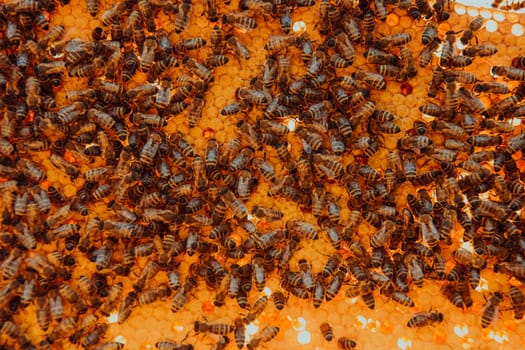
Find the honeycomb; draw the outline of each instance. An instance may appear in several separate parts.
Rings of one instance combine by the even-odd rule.
[[[421,112],[420,106],[430,103],[447,105],[448,86],[444,83],[434,98],[427,96],[433,73],[439,65],[443,53],[441,44],[428,66],[422,68],[418,63],[422,49],[421,36],[427,22],[424,18],[414,19],[408,14],[409,8],[387,3],[384,20],[374,19],[375,27],[374,32],[375,40],[379,41],[399,33],[408,33],[412,37],[405,46],[411,52],[417,68],[417,75],[400,79],[386,76],[386,90],[377,89],[358,81],[359,89],[365,89],[371,93],[368,100],[374,101],[376,109],[388,111],[394,115],[393,131],[372,131],[372,127],[387,128],[382,124],[367,119],[357,121],[352,127],[352,136],[345,140],[346,148],[340,157],[315,158],[320,164],[313,166],[315,184],[299,194],[299,199],[286,197],[280,190],[275,197],[267,195],[279,181],[294,173],[280,157],[275,147],[264,143],[260,148],[242,129],[243,125],[254,126],[264,119],[270,119],[286,127],[286,135],[278,137],[290,155],[291,159],[297,163],[304,151],[319,146],[303,140],[310,130],[322,135],[321,148],[328,154],[332,152],[326,127],[318,120],[316,124],[310,120],[318,117],[305,117],[304,111],[300,113],[295,112],[283,117],[268,116],[264,102],[232,115],[224,115],[223,110],[229,104],[243,101],[239,96],[239,89],[258,89],[265,78],[263,73],[269,64],[267,43],[276,40],[275,35],[284,35],[277,19],[271,13],[261,14],[259,10],[249,10],[245,15],[256,20],[256,28],[252,29],[223,23],[222,14],[239,13],[239,4],[235,0],[228,4],[218,1],[219,22],[209,21],[204,4],[215,1],[192,1],[187,25],[182,31],[176,28],[176,20],[183,10],[184,3],[173,2],[174,10],[160,10],[168,1],[155,0],[150,2],[155,9],[154,16],[143,18],[144,29],[152,19],[157,32],[164,29],[172,45],[184,39],[202,37],[207,41],[206,45],[195,50],[185,49],[175,55],[179,61],[178,66],[169,68],[160,77],[170,77],[173,84],[171,97],[175,90],[190,81],[201,81],[202,76],[188,68],[190,60],[204,61],[211,51],[210,46],[212,32],[216,24],[221,25],[225,34],[230,33],[248,48],[250,55],[249,60],[236,56],[232,49],[225,51],[228,62],[211,70],[213,79],[209,78],[209,89],[200,92],[204,101],[201,117],[190,128],[189,115],[196,98],[194,94],[183,100],[190,105],[183,112],[169,117],[166,125],[148,125],[137,148],[140,155],[150,137],[159,137],[160,129],[168,140],[170,135],[181,135],[204,161],[207,144],[214,139],[221,147],[236,137],[242,140],[242,147],[252,146],[256,157],[274,165],[277,180],[272,182],[250,167],[252,174],[257,180],[248,197],[240,206],[245,206],[249,212],[247,219],[254,224],[258,232],[265,233],[285,228],[291,232],[294,228],[289,222],[305,222],[311,224],[319,239],[310,239],[299,230],[299,244],[287,265],[290,272],[297,272],[305,259],[315,279],[323,270],[326,262],[337,253],[347,261],[356,255],[351,246],[352,242],[359,242],[371,255],[375,232],[385,228],[385,222],[391,222],[387,216],[380,218],[377,228],[363,219],[356,227],[348,229],[352,211],[358,208],[363,212],[375,205],[393,203],[395,209],[401,214],[403,208],[410,208],[408,194],[417,196],[419,188],[427,190],[433,203],[437,202],[433,181],[417,187],[412,181],[401,182],[383,198],[374,198],[380,194],[367,194],[373,198],[368,201],[352,197],[338,174],[328,165],[327,160],[337,159],[337,163],[344,168],[344,181],[358,177],[364,193],[369,184],[374,183],[356,175],[355,166],[365,169],[366,165],[378,170],[380,178],[385,178],[386,170],[391,166],[387,158],[389,152],[400,148],[400,143],[417,136],[414,121],[424,121],[433,147],[444,148],[450,134],[449,125],[440,127],[435,121],[446,120],[446,117],[432,117]],[[148,232],[140,239],[118,238],[114,244],[114,252],[107,265],[97,260],[101,247],[106,246],[112,228],[107,224],[91,238],[86,232],[86,226],[97,217],[103,222],[125,221],[116,215],[117,209],[135,209],[139,216],[144,215],[144,208],[119,201],[122,174],[102,181],[89,191],[86,205],[89,215],[81,215],[81,210],[76,209],[56,226],[78,224],[77,243],[71,236],[49,239],[46,234],[36,235],[37,245],[31,249],[18,248],[22,242],[20,226],[9,222],[4,213],[2,247],[2,322],[0,344],[5,349],[15,348],[70,349],[81,347],[103,349],[118,348],[117,342],[126,349],[180,349],[184,348],[205,349],[236,348],[233,332],[228,332],[228,344],[220,344],[226,340],[222,336],[205,331],[197,332],[195,322],[219,323],[230,331],[238,318],[249,317],[252,309],[239,307],[236,299],[226,296],[223,307],[216,305],[218,286],[210,287],[205,280],[206,274],[201,267],[210,256],[223,266],[229,274],[233,264],[243,265],[251,262],[253,257],[261,252],[253,253],[253,249],[240,258],[226,257],[227,250],[217,242],[209,239],[208,234],[215,225],[208,222],[201,225],[196,217],[201,212],[200,221],[212,214],[214,204],[207,204],[206,209],[184,215],[182,221],[177,217],[170,216],[169,228],[162,233],[177,232],[181,240],[188,241],[192,231],[198,231],[197,239],[217,244],[219,252],[184,252],[170,259],[167,267],[160,267],[159,272],[148,278],[143,291],[136,288],[137,281],[143,277],[143,271],[151,266],[152,261],[157,261],[163,251],[152,243],[156,233],[151,231],[145,218],[136,221]],[[470,269],[478,257],[488,265],[480,270],[480,283],[475,289],[469,288],[473,303],[469,307],[457,308],[443,294],[442,288],[447,285],[455,287],[457,283],[430,277],[426,274],[421,289],[411,271],[408,280],[410,290],[406,293],[413,301],[415,306],[405,306],[395,301],[388,291],[380,291],[376,285],[373,292],[375,305],[372,310],[358,294],[349,296],[349,292],[358,279],[343,268],[343,284],[331,301],[323,301],[319,307],[314,307],[311,295],[304,300],[285,290],[282,284],[284,269],[276,268],[267,274],[264,288],[257,288],[255,278],[247,297],[252,308],[258,299],[268,297],[268,304],[259,315],[245,325],[246,346],[250,343],[252,347],[275,349],[290,347],[296,349],[327,349],[351,347],[351,340],[344,346],[342,339],[351,339],[358,348],[441,349],[482,349],[505,348],[525,346],[525,331],[522,319],[514,319],[514,311],[509,289],[511,285],[523,291],[519,273],[504,270],[511,258],[499,259],[497,255],[475,254],[472,239],[465,238],[465,230],[454,215],[449,243],[441,239],[438,245],[445,260],[446,273],[450,274],[456,264],[453,255],[459,250],[473,253],[472,261],[464,263]],[[66,198],[66,202],[53,201],[48,213],[43,213],[42,218],[31,217],[36,223],[49,218],[67,203],[78,204],[78,199],[89,182],[84,178],[89,169],[106,166],[105,155],[86,156],[66,146],[64,151],[57,143],[62,138],[37,126],[39,137],[54,143],[41,150],[23,151],[28,139],[10,135],[5,131],[8,117],[8,94],[4,92],[2,131],[3,148],[6,142],[16,145],[16,150],[12,152],[2,149],[3,165],[24,168],[18,157],[30,160],[44,170],[45,177],[34,179],[24,173],[26,180],[20,180],[16,190],[1,185],[3,193],[3,213],[9,212],[9,206],[26,191],[35,202],[35,186],[48,191],[50,186],[58,188]],[[437,36],[444,40],[450,30],[458,40],[474,18],[480,15],[483,20],[483,27],[476,31],[470,45],[492,43],[495,47],[497,54],[484,57],[475,57],[471,65],[449,69],[455,72],[468,72],[476,75],[476,82],[500,82],[509,87],[510,91],[503,95],[482,93],[477,95],[487,109],[512,94],[519,94],[519,82],[495,76],[490,72],[493,66],[511,66],[514,58],[523,55],[523,29],[525,17],[514,13],[470,7],[458,4],[449,3],[450,18],[437,23]],[[292,38],[288,47],[273,53],[277,59],[285,55],[291,63],[289,83],[302,77],[309,66],[309,62],[303,62],[298,44],[310,39],[315,54],[320,46],[331,56],[338,44],[326,40],[330,35],[319,34],[328,26],[328,32],[339,33],[339,28],[331,28],[329,23],[319,18],[322,5],[348,12],[358,6],[351,1],[312,1],[310,6],[295,6],[290,13],[292,29],[288,38]],[[114,2],[99,1],[97,15],[90,15],[85,1],[72,0],[65,4],[56,4],[56,11],[42,13],[49,18],[50,28],[60,25],[64,27],[63,35],[45,45],[46,53],[41,54],[42,61],[67,61],[67,43],[74,39],[91,42],[94,28],[104,28],[107,32],[106,38],[112,37],[110,32],[115,23],[103,22]],[[467,169],[458,165],[467,160],[468,138],[472,135],[487,135],[499,141],[497,145],[475,146],[476,151],[496,151],[512,145],[511,138],[523,134],[519,117],[501,117],[498,122],[506,123],[507,127],[484,128],[480,125],[483,118],[477,114],[473,133],[462,136],[464,141],[452,163],[458,168],[459,178],[488,170],[493,174],[497,173],[502,177],[507,176],[507,172],[494,170],[495,162],[491,159],[481,161],[483,169]],[[185,278],[191,273],[198,284],[187,293],[187,298],[179,310],[173,313],[173,300],[185,287],[169,289],[170,296],[159,295],[157,300],[150,304],[138,305],[138,300],[130,300],[131,312],[125,321],[119,320],[120,309],[130,292],[135,290],[140,295],[151,289],[167,287],[168,273],[173,270],[179,272],[181,284],[188,283]],[[65,284],[72,287],[88,307],[87,312],[79,312],[78,304],[67,300],[67,295],[62,290],[58,294],[63,301],[64,316],[51,321],[47,330],[43,330],[37,318],[39,302],[56,294],[57,287]],[[97,87],[97,81],[111,81],[107,71],[92,81],[87,77],[75,77],[61,71],[61,84],[51,89],[57,105],[44,108],[57,118],[62,107],[72,104],[67,97],[70,91]],[[35,293],[25,306],[15,304],[22,298],[23,285],[35,272],[30,263],[32,257],[45,256],[52,262],[53,252],[60,252],[63,261],[74,259],[73,263],[55,267],[60,275],[45,282],[45,273],[37,272]],[[355,50],[354,62],[348,67],[331,69],[337,77],[358,77],[354,73],[360,70],[375,72],[377,66],[368,62],[364,54],[367,49],[363,39],[360,43],[353,43]],[[414,147],[409,140],[410,145],[402,152],[413,152],[417,157],[417,175],[432,170],[441,170],[440,162],[422,147]],[[334,205],[341,209],[332,223],[327,205],[320,208],[321,214],[315,212],[314,203],[308,202],[310,194],[322,187]],[[119,274],[113,269],[114,265],[121,265],[124,248],[129,246],[129,241],[136,245],[143,244],[144,257],[134,256],[128,273]],[[111,312],[104,314],[92,305],[98,298],[103,304],[109,297],[105,296],[111,288],[122,282],[122,292]],[[132,145],[131,130],[144,128],[143,124],[135,123],[131,118],[125,118],[130,134],[120,142],[114,129],[105,129],[98,120],[96,128],[107,132],[111,141],[126,146]],[[381,134],[377,140],[381,145],[378,151],[369,156],[363,155],[365,151],[354,144],[357,138],[370,134]],[[250,235],[240,226],[241,221],[234,217],[236,207],[228,205],[227,218],[233,225],[231,236],[238,245]],[[416,313],[442,314],[442,322],[436,322],[424,327],[407,327],[408,323]],[[138,69],[133,78],[126,82],[117,80],[132,98],[129,91],[148,83],[148,73]],[[521,206],[512,218],[503,218],[497,227],[505,237],[499,239],[510,240],[507,233],[503,231],[503,220],[514,224],[519,231],[515,240],[521,244],[522,229]],[[51,154],[61,154],[65,160],[79,169],[79,175],[74,178],[54,165]],[[251,210],[255,206],[279,210],[284,214],[282,218],[274,221],[256,216]],[[481,200],[497,203],[504,203],[502,191],[494,187],[480,191]],[[37,115],[45,110],[42,106],[39,112],[30,110],[17,126],[38,125],[43,122]],[[82,329],[81,325],[92,317],[96,316],[96,325],[108,325],[92,343],[87,344],[86,336],[98,329],[93,323]],[[81,285],[81,276],[86,276],[94,281],[97,277],[102,285],[94,291],[86,292]],[[267,327],[279,327],[275,337],[267,342],[255,343]],[[281,311],[275,307],[270,296],[279,290],[285,293],[285,306]],[[161,115],[159,106],[143,106],[133,101],[135,111]],[[336,249],[326,233],[329,227],[334,227],[341,237],[340,247]],[[16,249],[22,249],[23,260],[13,273],[7,272],[10,268]],[[327,342],[319,327],[328,322],[333,328],[333,340]],[[520,191],[521,179],[521,173],[517,179],[507,180],[506,184],[516,183],[516,193],[512,192],[512,199],[523,197]],[[195,157],[185,154],[187,177],[194,171]],[[486,310],[494,305],[494,319],[490,318],[488,327],[482,327],[482,319],[488,318]],[[54,29],[42,30],[33,25],[34,32],[28,35],[41,38]],[[523,167],[521,147],[512,156],[518,167]],[[122,53],[131,47],[139,57],[142,52],[132,43],[123,44]],[[24,48],[22,39],[19,50],[1,48],[2,53],[15,55]],[[450,84],[471,91],[474,83],[453,83]],[[6,169],[2,169],[3,185],[13,176]],[[20,219],[28,228],[33,225],[26,212]],[[287,239],[274,245],[281,250],[291,241],[287,233]],[[205,197],[207,192],[194,190],[190,198]],[[474,213],[474,208],[466,197],[462,199],[467,205],[467,213]],[[35,66],[26,67],[26,75],[30,76],[38,71]],[[117,16],[123,26],[130,13],[125,13]],[[522,253],[516,253],[516,264],[523,266]],[[12,290],[11,286],[18,276],[23,283]],[[33,1],[24,0],[16,3],[30,8]],[[155,77],[153,82],[160,90],[163,79]],[[420,237],[412,243],[421,243],[425,246],[429,245],[428,241]],[[400,246],[386,251],[390,255],[402,251]],[[135,162],[147,162],[144,157],[133,155]],[[431,264],[434,259],[418,257],[419,261]],[[3,29],[3,38],[8,38],[8,22]],[[74,325],[70,328],[64,323],[71,316]],[[139,1],[139,5],[131,1],[135,10],[148,1]],[[184,168],[172,165],[172,175]],[[123,105],[129,101],[114,100],[113,105]],[[397,55],[400,50],[395,46],[388,51]],[[358,109],[354,108],[346,114],[349,119]],[[79,336],[76,343],[72,343],[70,337],[74,334]],[[485,235],[483,244],[489,244],[492,238]],[[30,96],[24,76],[24,83],[28,102]],[[377,13],[379,1],[370,6]],[[335,113],[336,102],[332,100],[331,113]],[[90,247],[87,251],[80,248],[83,242]],[[146,30],[146,40],[155,33]],[[368,268],[368,271],[382,272],[380,268]],[[120,73],[125,62],[121,62],[117,66]],[[96,149],[99,140],[95,138],[92,143]],[[273,85],[272,96],[276,95],[277,87]],[[266,2],[253,1],[255,7]],[[198,249],[201,246],[191,246],[185,250]],[[98,64],[96,55],[92,55],[93,63]],[[222,179],[215,181],[226,188]],[[43,119],[54,120],[43,113]],[[32,59],[31,63],[37,65],[40,61]],[[103,191],[99,185],[109,184]],[[494,219],[491,213],[482,216]],[[25,97],[24,91],[17,91],[19,95]],[[415,222],[424,222],[420,216]],[[67,244],[73,244],[72,249],[68,249]],[[159,177],[160,169],[153,176]],[[240,197],[239,193],[233,190],[235,196]],[[51,55],[52,49],[57,51],[55,55]],[[117,207],[111,205],[116,199]],[[16,330],[8,329],[14,324]],[[461,50],[454,46],[455,53]],[[104,108],[112,107],[110,102]],[[191,180],[198,179],[198,173]],[[484,229],[480,223],[479,232]],[[13,244],[12,237],[18,237]],[[142,254],[135,249],[135,255]],[[347,94],[352,89],[345,88]],[[347,270],[353,266],[349,262]],[[157,69],[154,64],[150,70]],[[140,181],[145,184],[144,176]]]

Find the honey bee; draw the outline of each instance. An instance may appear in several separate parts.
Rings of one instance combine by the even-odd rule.
[[[193,345],[189,344],[181,343],[167,339],[163,340],[162,340],[155,343],[155,347],[160,350],[193,350]]]
[[[104,12],[102,13],[101,17],[102,21],[105,26],[108,26],[123,13],[126,8],[125,3],[123,2],[118,2],[113,5]]]
[[[232,332],[233,332],[235,327],[233,325],[217,323],[213,324],[197,321],[195,321],[194,326],[194,330],[196,333],[203,332],[207,332],[220,335],[226,335]]]
[[[375,46],[376,48],[381,50],[404,45],[411,41],[412,39],[411,35],[407,33],[396,33],[398,34],[393,34],[389,36],[385,36],[385,37],[381,39],[376,41]]]
[[[484,18],[481,16],[477,16],[471,20],[469,24],[468,29],[465,30],[460,38],[461,44],[465,45],[469,44],[472,39],[475,35],[482,27],[484,23]]]
[[[464,308],[465,304],[462,296],[455,287],[451,284],[444,284],[441,289],[442,294],[455,306],[459,308]]]
[[[252,322],[258,318],[260,314],[264,311],[267,305],[269,300],[267,296],[263,296],[256,300],[256,301],[251,308],[248,314],[243,318],[243,323],[248,324]]]
[[[510,91],[507,84],[502,83],[498,82],[479,82],[481,83],[476,83],[473,87],[473,91],[476,93],[485,93],[506,94],[510,92]]]
[[[353,340],[347,337],[340,337],[339,339],[338,337],[337,344],[338,348],[344,350],[349,350],[355,348],[357,345],[357,343]]]
[[[229,34],[224,37],[227,47],[234,53],[237,58],[241,58],[247,61],[250,57],[250,53],[248,49],[237,37],[232,34]]]
[[[487,263],[486,260],[481,257],[475,255],[469,251],[465,249],[461,248],[455,250],[452,254],[455,260],[459,263],[466,265],[473,265],[471,266],[475,268],[484,269],[485,268]]]
[[[122,81],[126,82],[132,79],[134,76],[136,72],[139,67],[139,60],[133,50],[125,50],[122,59],[124,63],[123,68],[121,74]]]
[[[49,299],[45,296],[37,296],[36,301],[36,314],[37,322],[39,326],[43,331],[47,331],[49,327],[50,322],[49,303]]]
[[[349,65],[352,65],[355,59],[356,52],[350,39],[347,35],[343,30],[337,30],[334,34],[334,43],[343,59],[348,62]]]
[[[499,310],[499,305],[503,299],[503,295],[498,292],[493,292],[489,298],[483,309],[483,313],[481,319],[481,324],[482,328],[486,328],[492,323],[493,323]]]
[[[507,78],[510,80],[521,81],[525,81],[525,75],[524,71],[519,68],[507,66],[492,66],[490,72],[493,77],[502,76]]]
[[[441,323],[443,320],[443,313],[436,311],[430,311],[428,312],[419,312],[413,315],[411,319],[407,322],[407,327],[414,328],[424,327],[436,323]]]
[[[419,63],[421,67],[426,67],[431,61],[433,57],[434,52],[437,50],[441,41],[437,36],[434,40],[424,47],[423,48],[420,53]]]
[[[358,70],[352,74],[352,78],[359,81],[372,88],[380,90],[385,90],[386,88],[386,81],[385,81],[383,76],[379,74],[369,72],[361,70]]]
[[[190,15],[191,17],[192,7],[191,0],[185,0],[178,4],[178,10],[176,15],[174,24],[175,30],[175,32],[179,34],[180,33],[186,29],[189,23]]]
[[[480,44],[482,45],[477,45],[468,47],[463,50],[463,55],[470,57],[476,57],[474,56],[484,57],[493,55],[497,53],[497,49],[495,45],[491,44]]]
[[[264,328],[255,335],[254,336],[249,342],[246,346],[250,350],[256,349],[259,346],[270,341],[277,336],[280,330],[280,328],[276,326],[269,326]]]
[[[515,286],[510,286],[510,292],[509,294],[514,312],[514,318],[517,319],[522,319],[525,312],[525,297],[519,288]]]
[[[257,27],[257,23],[253,18],[246,16],[242,14],[223,14],[221,20],[223,24],[232,25],[237,28],[244,32],[249,32]]]
[[[95,347],[93,348],[96,350],[121,350],[124,348],[125,344],[121,342],[115,341],[110,341],[112,342],[107,342],[102,344]]]
[[[332,341],[334,337],[333,330],[332,326],[327,322],[325,322],[320,325],[320,329],[321,333],[322,334],[324,339],[328,341]]]

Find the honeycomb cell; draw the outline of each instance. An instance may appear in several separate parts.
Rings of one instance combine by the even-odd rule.
[[[496,22],[492,20],[488,20],[485,25],[485,29],[489,32],[496,32],[494,31],[498,30],[498,26],[497,22]],[[497,18],[495,17],[494,17],[495,19]]]
[[[514,23],[511,28],[511,32],[514,36],[519,37],[523,36],[524,32],[524,27],[523,25],[519,23]]]
[[[501,12],[497,11],[493,13],[493,17],[496,21],[501,22],[506,20],[506,15]]]

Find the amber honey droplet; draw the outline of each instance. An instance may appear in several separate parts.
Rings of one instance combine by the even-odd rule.
[[[403,96],[407,96],[412,94],[413,90],[413,86],[409,83],[408,82],[404,82],[400,87],[400,91]]]
[[[215,130],[211,128],[205,128],[203,131],[203,137],[207,140],[213,138],[215,135]]]
[[[201,308],[203,313],[210,313],[214,312],[215,307],[212,302],[206,301],[207,302],[203,302]]]

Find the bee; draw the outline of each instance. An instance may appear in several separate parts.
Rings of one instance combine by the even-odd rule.
[[[517,56],[513,58],[512,61],[511,65],[514,67],[519,68],[525,68],[525,56]]]
[[[307,65],[307,68],[305,74],[305,78],[313,80],[320,74],[325,63],[327,59],[326,47],[321,46],[316,49]],[[291,39],[287,39],[288,41]],[[292,39],[293,41],[293,36]]]
[[[284,214],[280,211],[276,209],[266,207],[258,206],[253,206],[252,209],[252,214],[259,218],[264,219],[269,222],[278,221],[276,220],[281,220]]]
[[[248,324],[252,322],[258,318],[259,316],[265,309],[269,300],[267,296],[263,296],[256,300],[256,301],[251,308],[248,314],[243,318],[243,323]]]
[[[393,34],[376,41],[375,46],[376,48],[381,50],[404,45],[411,41],[412,39],[411,35],[408,33],[396,33],[398,34]]]
[[[421,67],[425,67],[431,62],[434,53],[437,49],[438,48],[441,41],[437,36],[434,40],[424,47],[423,48],[420,53],[419,63]]]
[[[325,300],[329,301],[335,298],[339,292],[341,288],[345,278],[346,274],[346,269],[341,266],[340,265],[338,269],[335,273],[332,280],[328,283],[326,287]],[[349,266],[351,271],[353,266],[350,265],[353,265],[348,263]]]
[[[465,304],[462,296],[455,287],[451,284],[444,284],[441,288],[441,293],[455,306],[459,308],[464,308]]]
[[[481,82],[475,84],[472,89],[474,93],[485,93],[504,94],[508,94],[510,91],[507,84],[498,82]]]
[[[197,60],[188,56],[184,56],[182,60],[182,62],[186,68],[201,79],[208,83],[213,81],[214,79],[212,72],[203,64]]]
[[[185,0],[180,3],[179,2],[178,8],[177,15],[176,13],[174,24],[175,32],[178,34],[185,30],[187,27],[189,23],[190,15],[191,17],[192,7],[191,0]]]
[[[83,338],[81,343],[83,347],[87,348],[95,345],[98,344],[107,331],[109,327],[109,325],[105,323],[99,323],[95,325],[94,329],[90,332]]]
[[[1,265],[2,271],[2,277],[4,280],[8,280],[14,277],[18,272],[24,257],[23,256],[23,252],[20,248],[16,248],[12,250],[8,257],[3,261]]]
[[[283,310],[287,299],[282,291],[276,291],[272,293],[272,300],[277,310]]]
[[[253,18],[240,14],[223,14],[221,20],[223,24],[232,25],[237,28],[244,32],[250,32],[257,27],[257,23]]]
[[[133,50],[125,50],[123,54],[122,61],[124,62],[121,74],[122,82],[126,82],[132,79],[137,71],[139,67],[139,60]]]
[[[332,326],[327,322],[325,322],[320,325],[320,330],[323,337],[326,341],[332,341],[334,337],[333,330]]]
[[[142,45],[142,50],[140,58],[140,68],[143,72],[147,73],[150,69],[153,63],[154,59],[155,51],[157,48],[157,42],[155,36],[149,36],[145,39],[143,47]]]
[[[430,311],[428,312],[419,312],[413,315],[411,319],[407,322],[407,327],[414,328],[424,327],[436,323],[441,323],[443,320],[443,313],[436,311]]]
[[[257,348],[260,344],[266,343],[270,341],[277,336],[280,330],[280,328],[276,326],[269,326],[264,328],[255,335],[253,337],[249,342],[247,345],[248,350],[252,350]]]
[[[349,350],[355,348],[357,345],[357,343],[353,340],[347,337],[340,337],[339,339],[338,337],[337,344],[338,348],[344,350]]]
[[[334,34],[334,43],[338,50],[342,58],[347,61],[349,65],[352,65],[354,61],[356,52],[352,44],[350,39],[347,35],[343,30],[337,30]]]
[[[402,292],[398,291],[394,291],[390,296],[393,300],[404,306],[410,307],[414,307],[415,305],[414,301],[406,294]]]
[[[503,295],[498,292],[493,292],[489,298],[483,309],[483,313],[481,319],[481,324],[482,328],[486,328],[495,320],[496,316],[499,311],[499,304],[503,299]]]
[[[394,232],[396,226],[393,221],[387,220],[385,221],[384,221],[381,227],[372,237],[370,241],[370,244],[372,248],[377,248],[382,247],[389,241],[391,237]]]
[[[421,261],[415,255],[411,254],[407,254],[404,258],[404,262],[405,264],[408,268],[412,280],[416,286],[420,288],[423,286],[424,272],[423,270]]]
[[[402,75],[402,68],[400,67],[388,64],[382,64],[376,67],[377,71],[377,72],[383,76],[385,77],[389,77],[396,78],[399,80],[405,80],[403,76]]]
[[[121,342],[113,341],[109,342],[107,342],[102,344],[95,347],[93,348],[96,350],[121,350],[124,348],[125,344]]]
[[[359,81],[372,88],[380,90],[385,90],[386,88],[386,81],[385,81],[383,76],[379,74],[369,72],[362,70],[358,70],[352,74],[352,78]]]
[[[189,344],[182,343],[178,343],[174,341],[166,339],[162,340],[155,343],[155,347],[160,350],[193,350],[193,345]]]
[[[318,232],[313,225],[305,221],[304,221],[293,219],[287,221],[286,226],[286,227],[290,232],[298,234],[307,238],[315,240],[318,239]]]
[[[484,23],[484,18],[481,16],[477,16],[471,20],[469,24],[468,29],[465,30],[460,38],[461,44],[465,45],[469,44],[472,39],[475,35],[477,31],[479,31],[482,27]]]
[[[108,26],[124,12],[126,8],[126,6],[124,2],[117,2],[104,12],[101,16],[102,21],[105,26]]]
[[[48,328],[50,323],[49,300],[50,299],[46,296],[37,296],[36,301],[36,314],[37,322],[39,326],[43,331],[47,331]]]
[[[206,67],[213,68],[225,65],[229,62],[229,58],[223,55],[212,55],[214,56],[209,56],[205,59],[204,64]]]
[[[517,319],[522,319],[525,312],[525,297],[519,288],[511,285],[510,288],[510,293],[509,293],[512,305],[514,312],[514,318]]]
[[[194,330],[196,333],[203,332],[207,332],[220,335],[226,335],[232,332],[233,332],[235,327],[233,325],[217,323],[218,324],[211,324],[203,322],[197,321],[195,321],[194,326]]]
[[[227,47],[234,53],[237,58],[241,58],[247,61],[250,57],[250,53],[247,47],[236,37],[232,34],[227,34],[224,39],[226,42]]]
[[[292,17],[291,13],[292,11],[289,5],[280,10],[280,15],[279,20],[281,30],[286,34],[289,34],[292,28]]]
[[[463,55],[470,57],[474,57],[477,56],[482,57],[489,56],[493,55],[497,53],[497,49],[495,45],[491,44],[480,44],[482,45],[477,45],[468,47],[463,50]]]
[[[493,77],[502,76],[508,78],[509,80],[524,81],[525,81],[525,72],[521,69],[516,67],[504,66],[492,66],[490,72]]]
[[[173,47],[173,51],[177,53],[181,54],[187,51],[194,50],[198,49],[206,45],[206,43],[207,43],[205,39],[201,37],[193,37],[189,39],[183,39],[176,43]]]
[[[485,268],[487,263],[486,260],[470,252],[470,251],[463,248],[460,248],[453,251],[452,255],[457,262],[466,265],[472,265],[472,267],[480,269],[484,269]]]
[[[24,281],[22,288],[22,292],[20,298],[20,305],[23,307],[27,307],[32,301],[35,294],[36,284],[36,279],[31,277],[29,277],[30,275],[29,273],[28,276]]]

